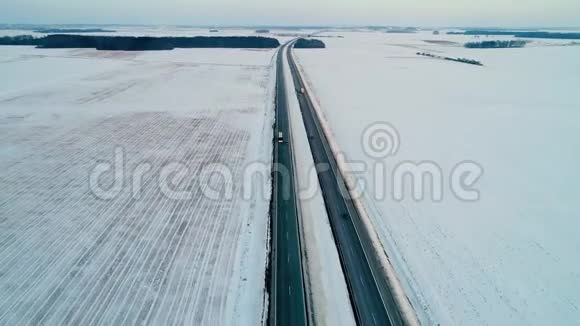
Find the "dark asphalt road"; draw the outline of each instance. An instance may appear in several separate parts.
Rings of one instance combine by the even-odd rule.
[[[297,91],[302,114],[314,160],[317,165],[318,175],[328,215],[349,289],[351,300],[355,313],[355,317],[359,325],[403,325],[400,314],[388,286],[387,281],[380,272],[379,266],[371,248],[370,238],[362,232],[357,233],[357,230],[362,230],[359,216],[348,194],[342,177],[338,171],[336,161],[308,96]],[[289,47],[287,51],[294,82],[297,89],[303,88],[304,84],[299,75]]]
[[[289,120],[283,64],[283,53],[285,46],[278,51],[277,66],[276,109],[276,120],[274,128],[274,171],[283,171],[273,175],[273,208],[272,216],[273,220],[272,241],[272,284],[270,308],[270,324],[280,326],[284,325],[295,326],[307,325],[307,317],[301,254],[299,226],[295,192],[293,149],[289,131]],[[281,131],[283,139],[280,143],[278,138]]]

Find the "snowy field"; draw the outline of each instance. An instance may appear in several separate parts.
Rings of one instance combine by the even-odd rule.
[[[580,46],[567,46],[571,41],[535,40],[524,49],[464,49],[463,42],[487,39],[462,36],[434,35],[430,32],[414,34],[357,33],[336,31],[345,38],[325,38],[326,50],[294,50],[305,72],[338,142],[348,159],[365,161],[370,167],[377,162],[364,153],[361,138],[366,127],[377,121],[389,121],[400,133],[400,148],[397,156],[387,158],[387,172],[403,161],[433,161],[441,167],[445,177],[442,202],[414,201],[409,193],[401,203],[391,198],[390,175],[386,176],[386,199],[375,199],[372,191],[367,192],[364,199],[383,244],[424,324],[433,325],[536,325],[554,324],[569,325],[580,323],[580,266],[578,262],[580,247],[579,229],[580,159],[580,101],[577,90],[580,80]],[[475,202],[460,201],[450,190],[448,177],[455,165],[466,160],[475,161],[484,168],[484,174],[477,184],[481,198]],[[415,52],[427,52],[448,57],[462,57],[483,61],[483,67],[417,56]],[[372,188],[373,178],[370,170],[361,176]]]
[[[255,31],[263,28],[214,28],[163,26],[92,26],[88,25],[79,27],[61,26],[47,26],[47,28],[78,29],[98,28],[104,30],[115,31],[111,32],[84,33],[80,35],[107,36],[139,36],[162,37],[183,37],[206,36],[224,37],[227,36],[255,36],[276,38],[282,43],[291,39],[296,35],[304,35],[320,31],[311,29],[288,29],[276,28],[268,29],[269,33],[258,33]],[[31,35],[37,37],[49,35],[44,33],[35,33],[34,30],[10,29],[0,29],[0,37],[5,36]],[[80,34],[78,33],[58,33],[61,34]]]
[[[192,325],[258,325],[263,319],[269,199],[258,195],[246,201],[240,197],[243,166],[254,161],[271,163],[274,77],[274,50],[197,49],[142,53],[100,52],[89,50],[42,50],[29,47],[0,47],[0,240],[0,325],[42,324],[101,325],[125,324]],[[220,185],[219,179],[208,184],[198,183],[196,172],[211,163],[225,164],[231,173],[231,195],[215,200],[201,194],[203,190]],[[90,177],[98,166],[114,164],[120,156],[121,164],[105,173],[98,184],[114,195],[105,199],[90,186]],[[163,177],[163,171],[173,164],[180,164],[179,172]],[[124,182],[121,188],[108,187],[113,177]],[[259,185],[269,190],[269,180],[266,176]],[[189,194],[191,198],[175,196],[175,191]]]
[[[106,30],[105,32],[85,33],[81,35],[122,36],[150,36],[154,37],[171,36],[179,37],[184,36],[247,36],[256,34],[254,29],[230,28],[224,28],[216,29],[218,32],[210,32],[210,28],[185,27],[167,26],[92,26],[88,25],[79,27],[61,26],[49,26],[46,28],[71,29],[99,29]],[[0,30],[0,36],[28,35],[41,36],[49,35],[44,33],[37,33],[33,30],[13,29]],[[79,34],[77,33],[63,33],[66,34]],[[39,31],[43,29],[41,27]]]

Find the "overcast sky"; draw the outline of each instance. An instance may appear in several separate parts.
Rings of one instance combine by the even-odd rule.
[[[406,25],[433,26],[483,26],[530,27],[534,26],[575,27],[580,26],[580,0],[438,0],[296,0],[290,1],[260,0],[62,0],[0,0],[0,23],[98,23],[216,25]]]

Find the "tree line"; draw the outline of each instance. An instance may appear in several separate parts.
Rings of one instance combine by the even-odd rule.
[[[20,35],[18,36],[8,36],[0,37],[0,45],[16,46],[19,45],[34,46],[38,45],[39,39],[34,37],[30,35]]]
[[[580,39],[580,33],[572,33],[552,32],[530,31],[516,31],[494,30],[470,30],[462,32],[449,32],[446,34],[453,35],[460,35],[483,36],[512,36],[520,38],[532,38],[555,39],[576,40]]]
[[[464,46],[467,48],[480,48],[484,49],[491,48],[521,48],[525,47],[528,41],[520,40],[497,40],[493,41],[471,42],[466,43]]]
[[[280,44],[277,39],[264,37],[253,36],[243,37],[209,37],[205,36],[191,37],[141,37],[119,36],[102,36],[70,35],[58,34],[37,38],[30,36],[26,36],[4,37],[0,38],[0,45],[34,45],[40,48],[93,48],[99,50],[147,51],[150,50],[171,50],[177,48],[277,48]]]
[[[463,63],[480,66],[484,65],[479,61],[471,59],[465,58],[456,58],[441,56],[429,53],[423,52],[417,52],[416,55],[421,56],[429,57],[431,58],[443,60],[456,62]]]

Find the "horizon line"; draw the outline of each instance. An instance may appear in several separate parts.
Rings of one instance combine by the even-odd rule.
[[[198,25],[192,24],[150,24],[128,23],[6,23],[0,22],[0,27],[6,27],[11,26],[15,27],[22,26],[27,26],[31,27],[40,26],[115,26],[138,27],[169,27],[192,28],[279,28],[283,29],[288,28],[307,28],[316,29],[335,28],[339,29],[350,28],[389,28],[412,27],[420,29],[491,29],[506,30],[529,29],[580,29],[580,26],[502,26],[498,25],[480,26],[454,26],[432,25],[405,25],[371,24],[343,24],[331,25],[327,24],[321,25],[299,24],[294,25],[282,24],[258,24],[254,25],[250,24],[215,24],[217,25],[203,24]]]

